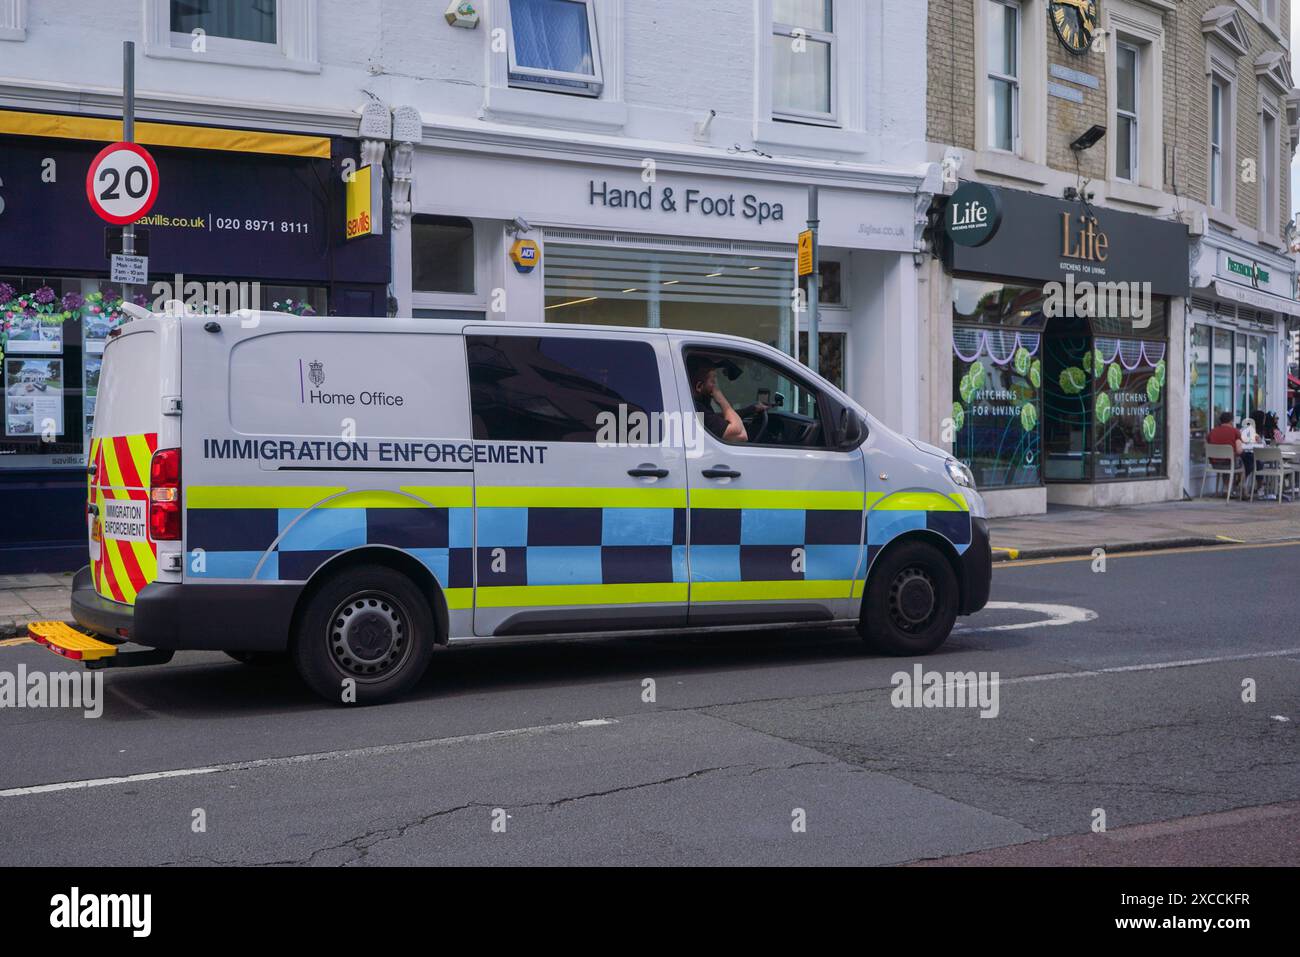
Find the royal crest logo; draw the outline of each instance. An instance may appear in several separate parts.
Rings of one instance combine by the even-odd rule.
[[[325,378],[323,363],[318,360],[314,360],[309,363],[308,380],[315,386],[319,387],[323,385]]]

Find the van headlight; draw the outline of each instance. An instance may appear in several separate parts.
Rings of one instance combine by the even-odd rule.
[[[963,463],[953,458],[947,458],[945,462],[946,469],[950,478],[956,485],[974,490],[976,486],[972,471]]]

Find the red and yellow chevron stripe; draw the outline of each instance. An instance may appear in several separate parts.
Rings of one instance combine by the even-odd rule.
[[[149,468],[152,456],[157,447],[157,433],[144,433],[134,435],[95,437],[91,445],[91,460],[96,467],[89,480],[88,501],[96,505],[98,513],[93,519],[90,535],[99,542],[98,555],[92,545],[92,574],[97,592],[102,596],[121,603],[133,604],[139,591],[157,576],[157,550],[146,531],[123,536],[105,534],[105,518],[109,510],[109,503],[120,501],[140,501],[147,515]]]

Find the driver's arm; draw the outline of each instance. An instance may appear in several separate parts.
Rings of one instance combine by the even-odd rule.
[[[726,427],[721,437],[725,441],[736,441],[743,442],[748,441],[748,435],[740,416],[731,405],[720,388],[715,388],[712,397],[717,403],[726,422]]]

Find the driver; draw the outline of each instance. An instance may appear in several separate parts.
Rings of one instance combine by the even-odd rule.
[[[713,434],[727,442],[745,442],[750,440],[740,414],[731,405],[719,386],[717,380],[717,369],[721,367],[713,360],[705,356],[693,355],[688,357],[686,363],[693,401],[705,427]],[[757,403],[745,411],[761,412],[766,409],[766,404]],[[715,401],[722,412],[715,412],[713,407]]]

